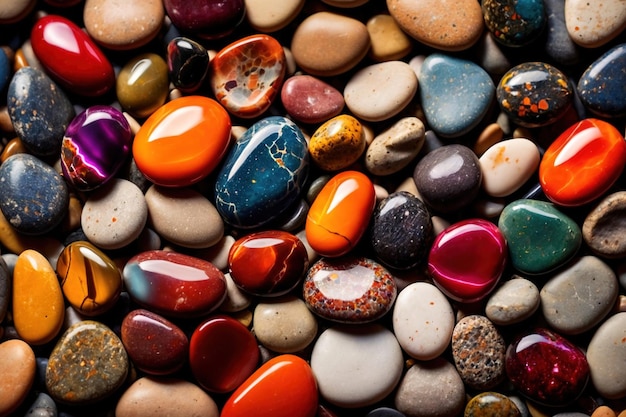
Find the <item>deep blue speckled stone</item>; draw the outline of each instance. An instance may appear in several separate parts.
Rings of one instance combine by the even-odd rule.
[[[215,206],[226,222],[238,228],[253,228],[267,223],[276,218],[297,201],[309,171],[309,160],[307,143],[300,129],[289,119],[278,116],[272,116],[259,121],[249,128],[225,157],[223,165],[217,177],[215,187]]]
[[[419,94],[426,118],[432,130],[442,137],[457,137],[466,133],[478,124],[486,113],[495,94],[495,87],[488,73],[479,66],[471,61],[436,53],[428,56],[423,63],[419,76],[420,84]]]
[[[581,100],[588,109],[601,116],[608,117],[620,117],[626,115],[626,43],[617,45],[608,51],[591,64],[585,71],[581,77],[578,84],[577,89]]]
[[[65,130],[75,115],[74,108],[64,92],[45,74],[41,71],[32,67],[23,67],[15,73],[9,85],[7,99],[7,106],[14,129],[26,148],[32,153],[38,156],[58,156],[61,148],[61,143]]]
[[[482,0],[482,6],[483,16],[487,28],[492,33],[496,40],[507,46],[517,47],[527,45],[536,39],[541,33],[546,23],[546,16],[544,2],[543,0]]]
[[[0,210],[12,226],[19,232],[29,235],[38,235],[48,232],[60,223],[67,211],[69,196],[67,185],[61,176],[51,167],[32,155],[28,154],[17,154],[8,158],[0,167]]]
[[[11,72],[11,67],[10,62],[6,54],[3,49],[0,49],[0,91],[4,91],[4,89],[8,82]]]

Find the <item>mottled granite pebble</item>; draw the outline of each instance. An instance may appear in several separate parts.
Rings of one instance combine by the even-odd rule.
[[[372,174],[381,176],[390,175],[399,171],[406,167],[416,158],[423,146],[425,139],[425,128],[423,123],[418,117],[404,117],[395,122],[392,126],[375,136],[373,140],[368,146],[365,155],[365,167]]]
[[[623,258],[626,254],[626,224],[623,220],[626,215],[626,191],[620,191],[608,195],[597,204],[587,215],[583,223],[582,228],[583,238],[585,242],[594,253],[602,258],[615,259]]]
[[[25,417],[57,417],[57,406],[53,399],[47,394],[43,392],[40,392],[24,416]]]
[[[515,275],[512,279],[504,282],[498,287],[494,291],[488,299],[485,308],[486,317],[490,319],[495,325],[510,325],[524,321],[538,310],[540,303],[540,299],[539,290],[533,282],[524,278]]]

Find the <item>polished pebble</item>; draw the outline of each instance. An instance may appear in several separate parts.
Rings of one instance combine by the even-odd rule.
[[[195,0],[191,1],[183,0],[164,0],[163,3],[167,15],[175,26],[183,31],[205,39],[214,39],[224,37],[232,33],[234,29],[240,25],[243,21],[245,16],[245,4],[244,0],[234,0],[226,2],[219,0],[211,0],[207,1]]]
[[[417,117],[405,117],[400,119],[387,129],[375,136],[371,143],[368,145],[365,155],[365,167],[371,173],[378,176],[384,176],[393,174],[402,170],[413,162],[423,147],[425,140],[425,127],[423,122]]]
[[[341,92],[331,85],[319,78],[303,74],[301,75],[295,75],[286,79],[282,87],[280,96],[282,104],[289,115],[299,122],[310,124],[323,123],[340,114],[344,108],[345,104],[344,98]]]
[[[595,330],[591,339],[587,347],[587,358],[590,370],[591,382],[600,395],[610,399],[616,399],[623,398],[626,394],[626,382],[623,377],[625,369],[626,347],[624,340],[626,336],[626,312],[621,312],[611,316]]]
[[[3,341],[0,345],[0,395],[3,399],[0,403],[0,416],[4,417],[9,416],[25,401],[35,380],[36,370],[35,354],[27,342],[19,339]]]
[[[167,61],[169,77],[174,86],[184,92],[191,94],[197,91],[202,85],[208,73],[210,60],[208,52],[204,46],[192,39],[186,37],[178,36],[169,41],[167,48]]]
[[[620,191],[606,196],[589,212],[584,220],[582,227],[583,238],[588,247],[597,255],[603,258],[612,259],[616,259],[623,258],[626,254],[626,226],[622,220],[626,214],[626,192]]]
[[[397,385],[402,375],[403,365],[402,351],[392,332],[377,324],[356,327],[331,327],[323,332],[316,341],[311,356],[311,367],[317,381],[321,397],[332,404],[347,408],[356,408],[373,404],[389,395]],[[351,384],[345,384],[349,380]]]
[[[279,31],[292,22],[302,10],[305,4],[305,0],[288,0],[274,1],[270,3],[263,0],[245,0],[246,12],[246,18],[251,27],[258,31],[268,33]]]
[[[612,0],[603,2],[601,7],[594,7],[594,4],[583,0],[568,0],[565,4],[564,11],[566,24],[568,33],[574,42],[579,45],[586,48],[592,48],[601,46],[608,43],[615,38],[626,29],[626,11],[621,1]]]
[[[365,133],[361,123],[357,118],[347,114],[341,114],[330,119],[321,125],[314,133],[309,140],[308,147],[309,154],[313,162],[322,169],[326,171],[338,171],[348,168],[360,158],[366,147]]]
[[[76,405],[81,405],[96,402],[112,395],[124,384],[129,371],[129,363],[127,354],[119,337],[107,326],[97,321],[85,320],[70,326],[63,334],[57,342],[48,359],[45,376],[45,386],[51,397],[60,402]]]
[[[521,417],[521,414],[515,403],[506,396],[500,393],[487,391],[476,395],[470,399],[465,408],[464,413],[464,417]]]
[[[407,56],[413,47],[409,37],[402,30],[394,18],[388,14],[379,14],[373,16],[365,23],[370,36],[371,44],[369,54],[375,61],[380,62],[399,60]]]
[[[518,1],[508,0],[486,0],[481,3],[485,23],[487,28],[496,40],[507,46],[514,47],[518,47],[526,45],[532,42],[540,35],[546,24],[546,14],[544,2],[539,0],[522,0]]]
[[[127,61],[117,74],[115,87],[117,98],[122,109],[134,117],[140,119],[147,118],[165,103],[168,95],[169,79],[168,66],[162,57],[153,53],[143,53]]]
[[[539,290],[533,282],[519,276],[515,276],[504,282],[494,290],[487,300],[485,307],[485,314],[487,318],[497,325],[505,326],[522,322],[532,316],[539,308],[541,299],[540,298]]]

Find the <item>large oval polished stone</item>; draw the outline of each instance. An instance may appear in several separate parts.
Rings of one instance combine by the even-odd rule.
[[[114,107],[103,105],[96,105],[88,108],[76,116],[68,126],[62,141],[61,152],[61,166],[63,175],[69,184],[79,191],[90,191],[104,184],[115,175],[126,161],[130,151],[133,135],[129,123],[121,112]]]
[[[146,118],[165,103],[169,92],[169,74],[168,67],[164,59],[160,56],[154,53],[143,53],[131,59],[121,68],[116,80],[116,94],[119,102],[123,109],[135,118]]]
[[[230,143],[230,135],[231,123],[229,115],[220,104],[210,98],[199,96],[185,96],[168,102],[162,106],[147,119],[136,134],[133,144],[132,153],[138,168],[149,180],[158,185],[176,187],[191,185],[201,180],[214,170],[225,154]]]
[[[180,30],[204,38],[219,38],[229,35],[243,21],[245,14],[245,5],[244,0],[168,0],[164,0],[163,3],[167,13],[173,24]]]
[[[123,270],[123,278],[126,289],[134,301],[150,310],[166,316],[183,317],[194,317],[206,315],[218,307],[226,296],[226,281],[222,272],[209,262],[195,257],[178,253],[158,250],[153,250],[140,253],[129,259]]]
[[[215,199],[216,207],[225,221],[233,226],[241,228],[251,228],[263,225],[278,217],[296,201],[307,178],[309,169],[309,157],[307,143],[302,132],[298,126],[287,118],[278,115],[262,119],[251,126],[235,144],[226,157],[215,182]]]

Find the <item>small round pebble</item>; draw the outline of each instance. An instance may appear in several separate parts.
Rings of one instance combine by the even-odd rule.
[[[466,405],[464,413],[464,417],[520,417],[521,413],[513,402],[506,396],[497,392],[483,392],[471,398],[471,400]]]
[[[365,149],[366,145],[363,128],[359,120],[352,116],[347,114],[343,114],[332,118],[320,126],[311,137],[308,144],[308,148],[311,159],[322,169],[328,171],[337,171],[347,168],[359,159]]]
[[[497,325],[509,325],[521,322],[532,316],[539,307],[540,303],[539,289],[533,282],[518,276],[514,276],[513,278],[505,282],[500,286],[496,288],[487,301],[485,309],[485,313],[487,318]]]
[[[585,242],[594,253],[601,257],[611,259],[618,259],[626,256],[626,222],[623,221],[626,215],[626,191],[620,191],[608,195],[597,204],[587,215],[582,226],[582,235]]]

